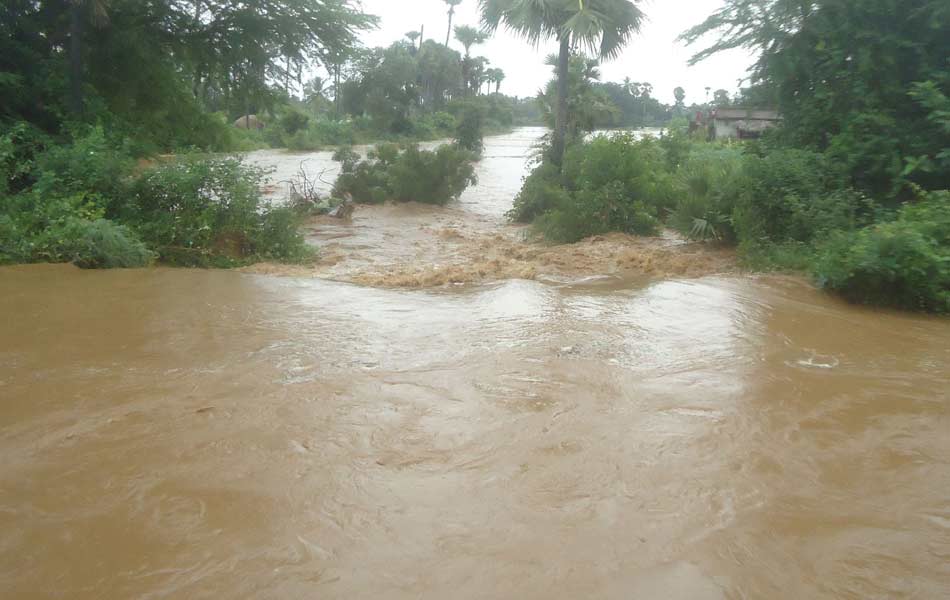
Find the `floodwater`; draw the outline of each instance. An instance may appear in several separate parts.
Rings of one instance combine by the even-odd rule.
[[[279,274],[163,269],[87,272],[64,266],[28,266],[0,269],[0,598],[523,599],[933,599],[950,597],[950,321],[846,306],[794,278],[653,271],[590,259],[586,277],[555,264],[525,279],[504,271],[465,282],[355,284],[363,272],[429,256],[423,246],[452,225],[465,236],[518,237],[500,222],[519,179],[506,170],[493,178],[491,157],[481,166],[483,187],[448,209],[359,209],[353,224],[314,223],[313,243],[360,255],[322,271]],[[657,240],[655,246],[689,256],[674,240]],[[625,246],[626,240],[606,239],[583,248]],[[517,131],[488,147],[516,146]]]

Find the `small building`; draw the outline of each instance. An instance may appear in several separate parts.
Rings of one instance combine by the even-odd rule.
[[[778,111],[762,109],[730,108],[719,108],[712,112],[711,137],[715,139],[752,139],[759,138],[764,131],[778,125],[782,121]]]

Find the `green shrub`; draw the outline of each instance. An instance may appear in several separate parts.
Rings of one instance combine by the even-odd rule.
[[[33,172],[34,181],[33,192],[43,198],[52,197],[82,196],[94,202],[105,203],[124,194],[127,180],[133,169],[134,162],[128,149],[122,140],[110,140],[101,128],[97,127],[76,138],[69,144],[52,146],[37,156]]]
[[[853,229],[866,223],[874,207],[864,196],[851,190],[842,171],[824,155],[811,150],[781,149],[770,149],[763,155],[747,155],[744,162],[745,186],[734,210],[733,219],[738,239],[758,243],[811,242],[824,237],[832,231]]]
[[[658,230],[662,213],[674,205],[676,194],[674,180],[665,167],[665,154],[659,141],[649,138],[637,140],[628,133],[610,136],[604,136],[570,147],[566,153],[560,178],[556,177],[556,169],[543,164],[527,179],[511,213],[515,219],[537,218],[536,229],[551,241],[572,242],[594,234],[614,231],[643,235],[655,234]]]
[[[447,144],[439,147],[434,152],[421,150],[416,145],[410,145],[389,168],[388,179],[392,199],[399,201],[413,201],[443,205],[452,200],[457,200],[468,186],[477,184],[477,180],[472,162],[476,157],[473,153],[457,146]]]
[[[820,286],[838,293],[853,302],[884,305],[907,309],[950,313],[950,191],[930,193],[921,203],[902,208],[896,221],[875,225],[853,232],[843,232],[832,236],[822,248],[812,270]]]
[[[244,165],[239,159],[187,157],[178,161],[162,165],[143,174],[133,185],[129,201],[111,215],[134,228],[150,247],[156,250],[163,261],[177,264],[227,266],[246,263],[261,259],[298,261],[309,253],[298,230],[299,221],[288,216],[294,212],[263,205],[259,190],[263,172],[259,169]]]
[[[698,143],[691,139],[688,132],[688,121],[684,118],[679,122],[675,123],[671,122],[669,131],[660,137],[660,144],[665,153],[667,168],[670,172],[674,171],[682,165]]]
[[[653,209],[641,200],[632,200],[621,182],[613,182],[598,188],[582,190],[573,194],[566,194],[553,209],[540,216],[534,223],[534,228],[548,240],[557,243],[572,243],[593,235],[616,231],[642,235],[653,235],[657,233],[660,223]]]
[[[557,207],[563,207],[570,199],[569,193],[562,185],[558,169],[551,163],[543,162],[534,169],[525,179],[522,187],[515,199],[512,208],[507,214],[512,221],[523,223],[530,223],[543,214]]]
[[[17,122],[8,127],[5,132],[0,133],[0,198],[9,193],[17,193],[31,185],[36,156],[47,146],[49,141],[44,134],[31,125],[25,122]]]
[[[75,219],[71,221],[63,231],[64,244],[62,254],[64,258],[85,269],[101,269],[145,267],[154,259],[154,255],[146,247],[128,228],[103,219],[92,221]]]
[[[402,202],[413,201],[443,205],[458,198],[467,187],[477,182],[472,164],[475,157],[472,153],[451,145],[444,145],[433,151],[420,150],[417,146],[411,145],[401,152],[394,144],[382,144],[373,151],[362,161],[349,149],[342,149],[334,155],[334,159],[342,163],[342,172],[335,183],[332,194],[336,197],[350,197],[361,203],[380,203],[389,200]]]
[[[744,189],[743,176],[743,156],[740,150],[734,147],[705,144],[697,145],[684,159],[675,173],[676,195],[675,207],[669,219],[669,224],[690,239],[703,241],[712,240],[735,243],[736,236],[732,221],[732,214],[738,198]]]
[[[314,152],[319,151],[322,147],[322,143],[314,131],[306,129],[302,129],[292,134],[281,136],[280,146],[289,150],[297,152]]]
[[[455,142],[461,148],[481,156],[484,146],[483,135],[485,116],[485,108],[478,102],[469,102],[464,105],[460,113],[454,133]]]
[[[313,133],[316,139],[325,145],[340,146],[356,144],[356,132],[354,126],[351,122],[339,121],[325,119],[321,119],[311,124],[310,129]]]
[[[307,128],[311,117],[299,111],[291,109],[281,116],[279,124],[283,132],[291,136]]]
[[[350,197],[358,202],[372,204],[382,204],[389,198],[388,178],[387,174],[389,166],[398,154],[398,147],[386,144],[378,147],[369,153],[366,160],[360,160],[360,156],[347,147],[341,148],[333,154],[333,160],[341,163],[341,172],[334,184],[332,195],[339,198]]]
[[[0,264],[6,264],[27,262],[29,258],[28,250],[25,246],[26,239],[24,234],[19,228],[11,216],[4,214],[0,214]]]

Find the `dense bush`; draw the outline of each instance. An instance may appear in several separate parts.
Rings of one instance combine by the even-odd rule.
[[[556,166],[547,162],[542,162],[525,178],[522,188],[515,198],[512,209],[508,213],[509,218],[519,223],[530,223],[543,214],[559,206],[563,206],[570,199],[568,191],[564,187],[561,180],[560,173]]]
[[[31,185],[36,156],[42,152],[49,142],[47,136],[26,122],[18,122],[9,126],[0,135],[0,198],[9,193],[15,193]]]
[[[738,238],[751,242],[777,243],[794,242],[808,243],[823,237],[832,231],[852,229],[865,223],[874,209],[864,196],[851,190],[845,173],[825,155],[812,151],[787,148],[769,148],[758,154],[749,153],[744,160],[745,187],[734,212],[734,221]]]
[[[744,156],[739,148],[726,146],[704,144],[696,147],[678,159],[679,165],[674,173],[676,190],[675,208],[670,216],[669,224],[690,239],[702,241],[714,240],[733,243],[737,240],[733,224],[733,212],[738,199],[745,189],[743,168]]]
[[[542,233],[547,240],[558,243],[572,243],[593,235],[616,231],[640,235],[652,235],[658,232],[660,224],[655,209],[643,200],[632,198],[621,182],[611,182],[599,187],[582,189],[561,199],[553,209],[540,216],[534,223],[536,230]]]
[[[292,136],[298,132],[306,129],[310,120],[309,116],[299,111],[291,109],[287,111],[280,117],[279,125],[283,132]]]
[[[483,134],[486,109],[479,102],[468,102],[461,110],[454,133],[455,142],[461,148],[481,156],[484,147]]]
[[[950,313],[950,191],[929,193],[921,202],[903,208],[895,221],[870,226],[854,232],[844,232],[833,235],[820,251],[813,270],[819,284],[855,302],[888,305],[906,309]]]
[[[443,205],[458,198],[468,186],[477,183],[472,162],[476,155],[454,145],[444,145],[433,151],[420,150],[418,146],[410,145],[401,151],[394,144],[384,144],[369,153],[366,160],[361,160],[349,149],[338,151],[333,158],[342,164],[342,172],[335,183],[332,195],[338,197],[352,197],[356,202],[371,203],[381,203],[389,200],[402,202],[413,201]]]
[[[33,192],[42,198],[74,196],[80,196],[91,202],[104,205],[108,199],[120,196],[124,193],[128,178],[135,164],[125,140],[108,138],[102,128],[94,128],[83,135],[77,136],[71,144],[51,145],[49,149],[37,155],[32,175],[34,181]]]
[[[271,207],[263,204],[259,191],[263,172],[232,158],[186,158],[154,168],[144,174],[132,184],[128,201],[113,207],[110,216],[130,225],[164,261],[178,264],[227,266],[262,259],[292,261],[305,259],[310,253],[297,229],[298,221],[292,209]]]
[[[536,229],[552,242],[573,242],[594,234],[615,231],[651,236],[658,231],[663,213],[675,204],[675,182],[665,167],[665,153],[657,140],[646,138],[638,140],[627,134],[611,136],[600,136],[590,141],[572,146],[565,155],[562,173],[557,177],[555,167],[543,164],[528,178],[511,214],[517,219],[535,218]]]

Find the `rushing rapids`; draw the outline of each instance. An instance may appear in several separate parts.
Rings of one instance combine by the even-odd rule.
[[[950,321],[851,307],[794,278],[741,275],[729,256],[665,239],[644,241],[614,235],[557,250],[531,243],[504,221],[537,131],[523,130],[489,140],[478,186],[446,210],[419,206],[359,208],[352,223],[315,220],[308,235],[321,249],[321,263],[303,270],[261,266],[246,272],[157,269],[87,272],[66,265],[0,268],[0,598],[637,598],[730,599],[943,598],[950,589]],[[251,159],[277,168],[275,195],[305,157],[314,174],[331,167],[326,154],[303,157],[267,152]]]

